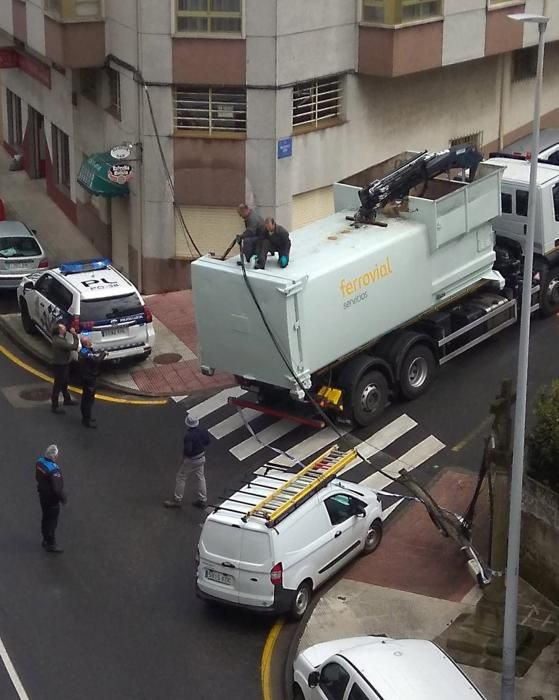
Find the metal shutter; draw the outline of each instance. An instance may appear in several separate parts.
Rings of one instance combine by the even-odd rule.
[[[233,207],[199,207],[183,206],[181,210],[187,227],[194,241],[202,253],[215,252],[218,256],[223,253],[236,235],[244,231],[243,222]],[[197,257],[191,245],[187,241],[185,233],[178,214],[175,214],[176,257]]]

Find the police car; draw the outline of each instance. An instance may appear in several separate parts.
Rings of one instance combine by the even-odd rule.
[[[46,339],[51,339],[53,326],[59,321],[80,333],[87,332],[95,348],[107,351],[107,360],[118,360],[131,357],[146,359],[151,352],[155,335],[151,313],[134,285],[115,269],[107,258],[66,263],[57,268],[29,275],[23,278],[18,288],[17,294],[22,323],[26,332],[33,334],[40,332]]]

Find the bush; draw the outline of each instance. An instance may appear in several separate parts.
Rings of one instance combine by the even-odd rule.
[[[554,380],[550,387],[545,388],[536,399],[534,410],[535,424],[528,437],[529,474],[541,483],[545,484],[559,492],[559,380]]]

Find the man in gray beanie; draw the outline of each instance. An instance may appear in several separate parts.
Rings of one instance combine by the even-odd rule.
[[[197,499],[192,504],[197,507],[205,508],[207,504],[207,491],[204,471],[205,463],[205,448],[210,444],[210,437],[208,431],[200,427],[198,419],[187,414],[185,421],[187,429],[183,442],[183,459],[176,476],[175,491],[173,499],[164,501],[165,508],[181,508],[186,484],[191,474],[197,479]]]
[[[60,509],[60,503],[67,503],[62,474],[57,461],[59,452],[57,446],[53,444],[47,447],[43,456],[37,459],[35,473],[42,512],[41,530],[43,538],[42,546],[48,553],[63,553],[62,549],[57,546],[55,535]]]

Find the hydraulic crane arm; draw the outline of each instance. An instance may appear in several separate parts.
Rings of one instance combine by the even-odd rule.
[[[479,164],[483,158],[477,149],[469,144],[463,144],[438,152],[430,152],[424,151],[381,179],[375,180],[360,190],[359,195],[361,206],[354,219],[359,222],[374,221],[379,208],[391,201],[402,199],[407,196],[412,188],[454,168],[468,169],[469,173],[467,181],[471,182],[474,178]]]

